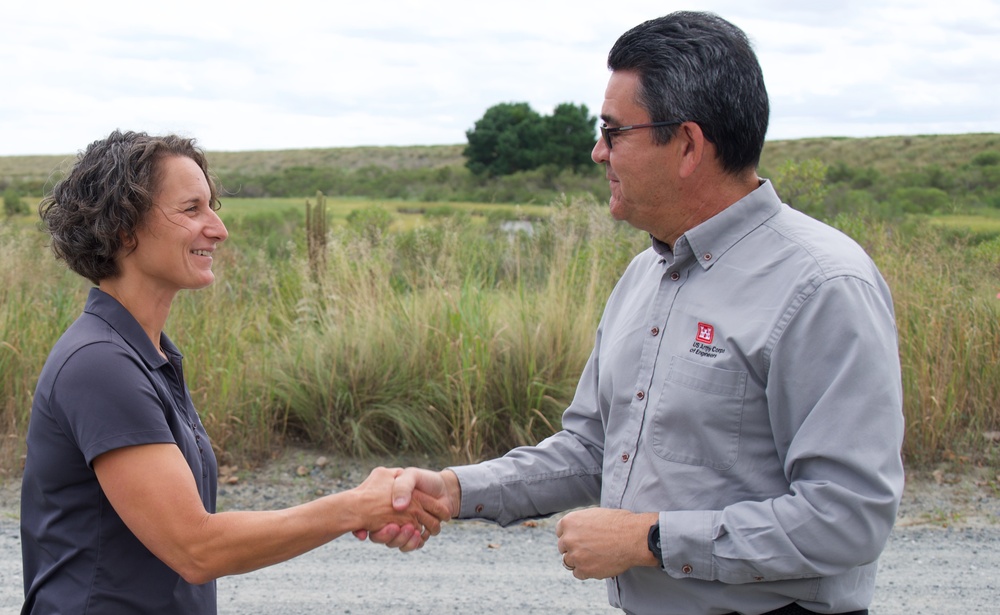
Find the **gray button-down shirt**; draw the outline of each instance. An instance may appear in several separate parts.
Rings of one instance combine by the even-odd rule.
[[[904,482],[900,451],[903,435],[901,375],[890,291],[868,255],[849,237],[782,204],[768,181],[757,190],[682,236],[672,250],[658,241],[634,259],[611,294],[573,401],[563,415],[563,430],[534,447],[518,448],[498,460],[456,468],[463,494],[461,517],[491,519],[503,525],[591,504],[640,512],[659,512],[664,568],[633,568],[608,582],[610,603],[632,613],[760,613],[794,602],[820,612],[843,612],[867,607],[872,596],[877,561],[893,524]]]

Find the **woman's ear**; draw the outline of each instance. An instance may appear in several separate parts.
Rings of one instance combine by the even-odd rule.
[[[121,254],[126,255],[134,251],[137,246],[137,239],[135,235],[123,232],[119,232],[119,237],[121,248]]]

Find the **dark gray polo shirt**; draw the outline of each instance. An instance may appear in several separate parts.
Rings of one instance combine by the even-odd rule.
[[[25,594],[23,613],[125,613],[216,614],[216,584],[191,585],[154,556],[127,528],[102,491],[92,467],[93,460],[103,453],[122,447],[159,443],[176,443],[191,468],[206,510],[214,513],[217,482],[217,461],[184,382],[180,353],[164,334],[160,345],[171,360],[162,359],[137,321],[114,298],[95,288],[91,290],[84,312],[65,332],[51,352],[38,380],[30,418],[22,492],[21,530]]]

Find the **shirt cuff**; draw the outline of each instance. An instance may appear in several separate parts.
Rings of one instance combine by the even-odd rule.
[[[660,541],[663,557],[663,569],[672,577],[681,579],[686,578],[705,580],[715,580],[716,575],[712,564],[714,520],[716,513],[712,511],[674,511],[659,513]]]
[[[458,519],[477,519],[496,520],[501,514],[501,501],[500,490],[497,486],[499,481],[492,471],[484,464],[477,464],[454,467],[447,467],[457,476],[461,489],[461,504]]]

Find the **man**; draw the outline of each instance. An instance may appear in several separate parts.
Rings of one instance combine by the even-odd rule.
[[[742,30],[711,14],[680,12],[642,24],[621,36],[608,56],[611,73],[602,110],[602,135],[591,156],[605,167],[611,189],[610,214],[650,234],[652,246],[634,259],[609,297],[592,350],[560,432],[533,447],[518,448],[499,459],[439,472],[409,469],[396,480],[394,498],[401,507],[415,488],[448,502],[453,517],[490,519],[503,525],[599,503],[564,515],[556,529],[563,565],[578,578],[606,578],[610,603],[630,613],[866,613],[873,593],[877,561],[893,524],[903,486],[901,380],[892,304],[888,288],[869,257],[848,237],[782,204],[770,184],[755,174],[768,122],[768,101],[759,64]],[[389,530],[372,537],[391,546],[407,537]]]

